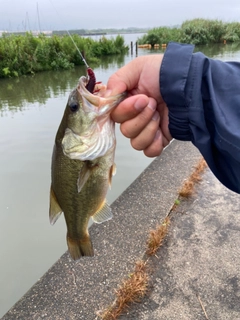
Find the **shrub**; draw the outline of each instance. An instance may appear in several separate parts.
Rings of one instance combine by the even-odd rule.
[[[238,22],[233,22],[228,24],[227,24],[224,36],[224,39],[231,42],[235,42],[240,41],[240,23]]]
[[[225,23],[224,25],[222,21],[217,20],[195,19],[194,20],[186,21],[182,24],[181,29],[180,41],[184,43],[201,44],[214,43],[218,43],[222,41],[223,40],[223,36],[225,32]]]
[[[63,36],[53,35],[52,37],[48,37],[42,34],[36,37],[29,33],[24,34],[26,35],[4,35],[0,40],[0,78],[18,76],[35,72],[48,70],[67,69],[71,68],[75,65],[80,65],[84,63],[79,52],[84,56],[86,60],[96,62],[98,57],[105,55],[110,55],[122,52],[126,52],[127,49],[124,45],[124,38],[118,35],[116,39],[108,39],[105,37],[101,38],[100,41],[95,41],[90,38],[84,38],[77,35],[72,35],[72,39],[67,35]]]

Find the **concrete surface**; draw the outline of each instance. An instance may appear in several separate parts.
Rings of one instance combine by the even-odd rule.
[[[164,219],[177,197],[178,191],[184,180],[188,177],[201,156],[190,143],[173,141],[160,157],[154,160],[151,164],[139,177],[112,205],[114,219],[102,225],[93,225],[90,230],[95,252],[94,258],[84,258],[77,263],[71,260],[67,252],[52,267],[1,320],[39,320],[43,319],[60,320],[76,319],[91,320],[98,319],[97,311],[105,308],[115,300],[114,291],[123,278],[133,271],[135,262],[142,257],[146,248],[145,244],[149,230]],[[191,320],[206,319],[205,315],[199,301],[205,306],[207,314],[211,320],[230,320],[240,319],[240,282],[239,278],[240,256],[240,229],[239,196],[227,190],[218,183],[211,173],[207,172],[192,200],[181,203],[173,217],[173,221],[165,244],[151,261],[151,284],[148,296],[141,303],[133,305],[120,319],[164,319],[168,320],[181,319]]]
[[[141,304],[136,305],[121,319],[156,320],[202,320],[206,319],[213,320],[240,320],[240,195],[230,191],[218,182],[211,172],[207,169],[200,184],[196,187],[196,194],[189,200],[184,200],[172,215],[172,222],[165,245],[158,251],[158,257],[151,260],[151,267],[153,271],[151,279],[152,287],[148,297],[143,300]]]

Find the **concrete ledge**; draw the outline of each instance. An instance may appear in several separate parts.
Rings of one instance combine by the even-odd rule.
[[[90,320],[97,319],[96,312],[110,305],[114,299],[114,290],[122,279],[132,272],[135,262],[143,256],[149,229],[155,227],[158,222],[162,221],[174,203],[183,180],[187,178],[201,156],[195,147],[191,143],[181,142],[174,140],[162,155],[154,160],[150,165],[112,205],[114,219],[102,225],[93,225],[90,230],[92,240],[96,255],[92,258],[84,258],[75,264],[66,252],[33,287],[28,291],[1,320],[39,320],[43,319],[60,320],[77,319]]]

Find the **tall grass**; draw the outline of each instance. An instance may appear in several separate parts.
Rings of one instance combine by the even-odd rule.
[[[63,36],[53,35],[52,37],[48,37],[42,34],[36,37],[29,33],[24,34],[26,35],[19,35],[3,36],[0,40],[0,78],[18,76],[35,73],[40,71],[64,69],[69,69],[76,65],[81,65],[83,62],[78,52],[69,36]],[[102,56],[116,54],[128,51],[128,49],[124,44],[124,39],[120,36],[110,39],[104,37],[97,41],[90,38],[84,38],[74,34],[72,37],[78,48],[87,60],[88,61],[96,61]]]
[[[240,41],[240,23],[238,22],[231,22],[233,23],[228,23],[226,27],[224,38],[226,39],[226,41],[232,42],[236,42]]]
[[[178,28],[173,28],[161,27],[157,27],[159,28],[154,28],[148,31],[148,33],[146,34],[138,40],[139,44],[150,44],[153,48],[154,44],[164,44],[169,42],[170,41],[179,41],[180,33],[180,29]]]
[[[139,44],[151,44],[152,47],[155,44],[160,44],[167,43],[170,41],[174,41],[184,43],[189,43],[199,45],[203,45],[213,43],[220,43],[225,40],[231,42],[240,41],[240,22],[225,23],[220,20],[196,19],[192,20],[188,20],[182,23],[182,25],[178,28],[170,28],[164,27],[154,28],[148,31],[148,33],[139,39]]]
[[[181,42],[186,43],[198,44],[219,43],[223,41],[224,35],[226,31],[226,24],[219,20],[193,19],[195,20],[185,21],[181,26],[181,34],[180,38]]]

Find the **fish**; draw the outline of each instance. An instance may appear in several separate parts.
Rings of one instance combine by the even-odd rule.
[[[96,79],[93,70],[89,68],[87,76],[81,76],[76,88],[70,93],[63,116],[56,134],[52,156],[49,218],[52,225],[56,222],[60,215],[64,213],[67,229],[67,244],[69,253],[73,260],[78,260],[83,256],[94,256],[94,251],[88,228],[90,218],[96,223],[101,223],[111,219],[112,215],[111,209],[106,200],[106,195],[111,184],[112,178],[116,171],[116,166],[114,160],[116,144],[115,129],[115,125],[110,115],[111,111],[125,98],[126,93],[121,93],[114,96],[108,96],[106,86],[100,82],[96,82]]]

